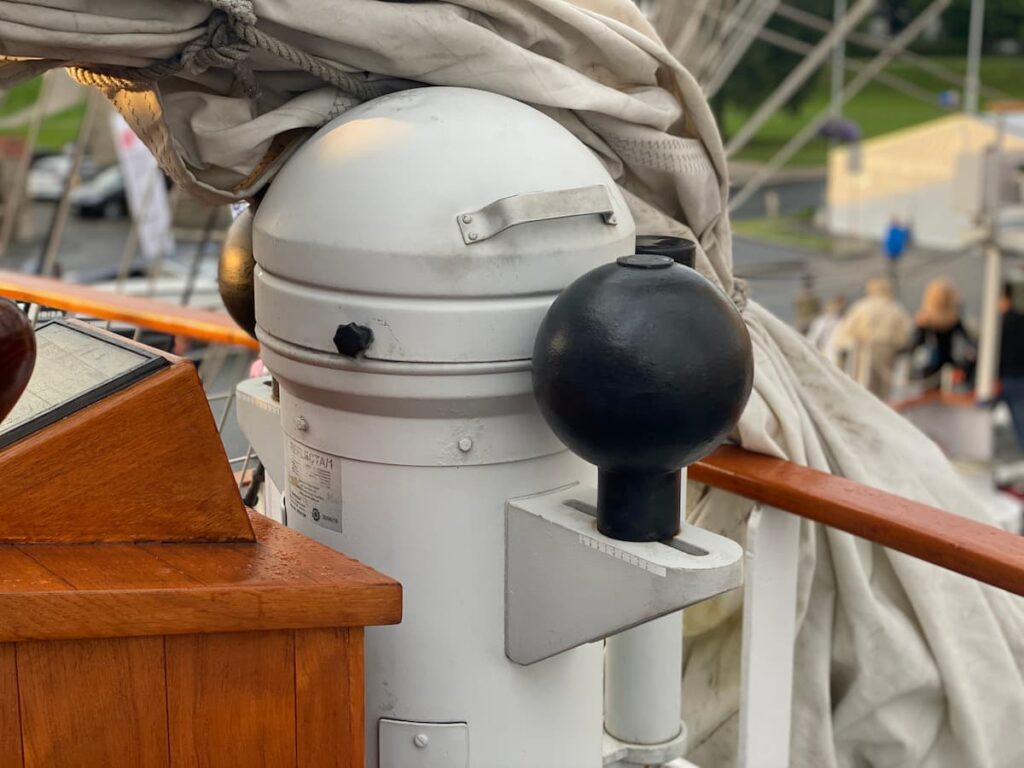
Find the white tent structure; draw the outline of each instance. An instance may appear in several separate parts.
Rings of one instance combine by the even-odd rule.
[[[831,233],[878,240],[894,216],[911,225],[915,241],[924,247],[957,250],[977,241],[980,234],[977,216],[984,206],[986,158],[995,156],[1000,140],[998,123],[995,117],[959,113],[865,141],[858,146],[837,147],[829,153],[826,204],[826,226]],[[1024,115],[1005,115],[1005,129],[998,154],[1004,180],[1013,180],[1013,170],[1024,162]],[[1003,190],[1002,199],[1020,195],[1019,190]]]

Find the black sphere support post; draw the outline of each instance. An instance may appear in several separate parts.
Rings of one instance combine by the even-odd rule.
[[[667,256],[680,265],[692,268],[695,267],[696,255],[696,244],[690,240],[676,237],[651,235],[641,235],[636,237],[636,253]]]
[[[681,473],[679,469],[667,473],[636,471],[618,472],[599,469],[598,478],[598,531],[611,538],[632,541],[652,541],[668,539],[678,533],[680,527]]]
[[[619,540],[654,541],[672,538],[680,528],[681,468],[706,455],[725,439],[738,421],[751,390],[753,373],[751,343],[740,314],[725,295],[691,267],[694,244],[674,238],[654,238],[659,242],[640,241],[645,251],[588,272],[568,287],[553,303],[539,329],[533,355],[534,390],[540,410],[556,435],[573,451],[599,468],[597,524],[600,533]]]

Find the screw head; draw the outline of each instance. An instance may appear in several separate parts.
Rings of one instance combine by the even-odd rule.
[[[461,218],[461,219],[464,224],[468,224],[472,222],[473,218],[470,214],[464,214]]]
[[[470,241],[474,241],[478,239],[478,234],[475,232],[470,232],[466,235]]]
[[[301,416],[297,416],[294,423],[296,429],[301,432],[307,431],[309,427],[307,420]]]
[[[428,746],[429,742],[429,737],[423,733],[419,733],[414,736],[413,741],[414,745],[418,748],[424,748]]]
[[[458,447],[461,452],[467,453],[471,450],[473,446],[473,442],[471,438],[467,437],[462,437],[458,442]]]

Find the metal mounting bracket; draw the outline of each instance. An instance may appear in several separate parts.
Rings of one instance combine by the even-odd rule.
[[[677,536],[663,542],[626,542],[608,538],[596,531],[596,489],[576,485],[546,494],[510,500],[506,507],[506,615],[505,648],[508,659],[526,666],[586,643],[596,641],[735,588],[742,582],[742,548],[732,540],[686,524]]]
[[[606,187],[599,185],[554,191],[524,193],[497,200],[478,210],[459,214],[457,221],[465,244],[470,245],[484,241],[512,227],[520,224],[594,214],[600,215],[606,224],[617,225],[612,199]]]
[[[603,735],[603,762],[605,766],[615,765],[662,766],[685,755],[688,741],[688,733],[685,723],[680,723],[680,732],[673,740],[659,744],[635,744],[624,742],[611,736],[606,730]]]

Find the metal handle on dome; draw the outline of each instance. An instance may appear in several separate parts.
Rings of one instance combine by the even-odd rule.
[[[611,196],[604,184],[585,187],[546,192],[534,192],[515,195],[497,200],[478,210],[459,214],[457,221],[465,243],[470,245],[484,241],[514,226],[526,223],[597,214],[609,225],[617,225]]]

